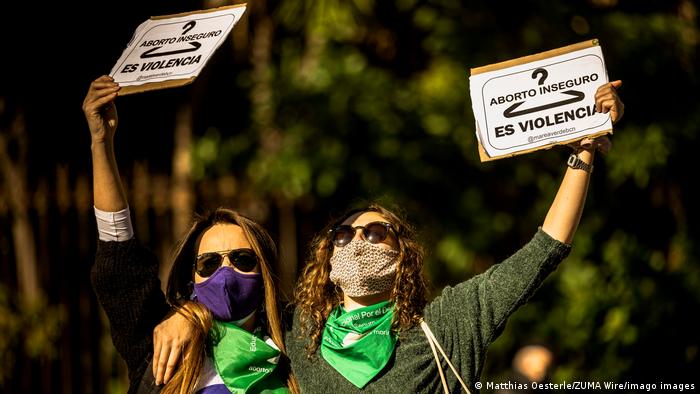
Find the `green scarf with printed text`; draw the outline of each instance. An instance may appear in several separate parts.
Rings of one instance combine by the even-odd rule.
[[[284,381],[274,372],[279,359],[280,351],[263,340],[260,327],[251,333],[231,323],[220,322],[215,320],[210,342],[210,349],[216,370],[226,386],[233,393],[268,393],[283,394],[290,393]]]
[[[346,312],[342,306],[336,307],[331,313],[326,323],[322,338],[321,349],[321,355],[331,366],[349,381],[361,389],[384,368],[392,356],[397,339],[391,328],[393,313],[393,307],[388,300],[380,303]]]

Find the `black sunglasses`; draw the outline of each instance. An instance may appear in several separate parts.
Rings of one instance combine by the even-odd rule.
[[[243,272],[250,272],[254,270],[258,263],[258,257],[252,249],[244,248],[239,249],[234,249],[229,251],[211,252],[204,253],[196,257],[194,265],[195,272],[201,277],[209,277],[222,265],[224,256],[227,256],[230,262],[234,267]]]
[[[376,244],[384,241],[388,235],[389,229],[393,228],[392,224],[384,222],[380,222],[370,222],[363,226],[340,225],[331,230],[330,231],[333,244],[338,247],[342,247],[350,243],[355,236],[357,230],[362,229],[361,237],[366,241],[373,244]]]

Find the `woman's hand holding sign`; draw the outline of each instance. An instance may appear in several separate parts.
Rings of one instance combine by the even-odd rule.
[[[112,78],[105,74],[92,82],[83,104],[83,110],[92,136],[93,142],[111,142],[114,136],[118,122],[118,118],[116,108],[114,101],[120,88],[118,84],[114,82]]]
[[[625,105],[617,94],[617,90],[622,86],[622,81],[613,81],[600,86],[596,92],[595,97],[595,110],[601,113],[610,114],[610,119],[614,125],[621,119],[625,112]],[[612,147],[612,143],[607,135],[604,135],[596,138],[585,138],[579,141],[569,144],[577,153],[583,150],[591,151],[596,149],[603,154],[607,154]]]
[[[614,124],[621,119],[624,113],[624,105],[618,95],[617,90],[622,84],[622,80],[616,80],[600,86],[597,91],[595,97],[595,103],[596,111],[600,113],[609,113],[612,123]],[[612,146],[610,138],[606,135],[595,138],[584,138],[568,145],[573,148],[576,153],[584,150],[589,151],[597,150],[604,154],[608,153]]]
[[[617,89],[621,87],[623,81],[619,80],[616,80],[603,85],[599,87],[595,95],[596,107],[596,111],[603,113],[609,113],[613,124],[614,124],[620,119],[621,119],[624,113],[624,106],[617,93]]]

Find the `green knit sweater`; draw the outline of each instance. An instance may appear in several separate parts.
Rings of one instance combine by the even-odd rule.
[[[512,256],[483,273],[453,287],[446,287],[438,297],[427,305],[424,311],[424,318],[472,392],[477,392],[473,385],[479,379],[488,347],[502,331],[508,317],[520,306],[524,304],[546,278],[570,252],[570,246],[557,241],[540,229],[532,240]],[[305,349],[306,339],[301,336],[298,312],[294,316],[293,330],[286,335],[286,347],[292,363],[292,367],[303,393],[437,393],[442,391],[439,374],[433,355],[423,331],[417,326],[402,333],[392,358],[382,372],[361,390],[348,381],[327,363],[317,351],[312,360],[307,359]],[[451,392],[460,392],[458,381],[451,372],[445,372]],[[448,371],[447,365],[443,360],[443,370]]]

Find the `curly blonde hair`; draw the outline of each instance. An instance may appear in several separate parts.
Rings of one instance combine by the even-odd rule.
[[[319,346],[326,321],[332,310],[343,301],[343,291],[330,280],[331,265],[330,260],[333,250],[333,244],[328,232],[353,215],[366,212],[376,212],[392,224],[399,246],[398,267],[389,299],[394,303],[394,316],[392,322],[392,330],[397,333],[409,329],[420,322],[427,299],[427,284],[422,272],[424,261],[423,249],[416,239],[414,229],[400,216],[373,202],[367,206],[350,210],[328,226],[312,240],[310,254],[296,287],[295,296],[295,303],[300,312],[301,336],[309,339],[306,346],[307,357],[312,358]]]

